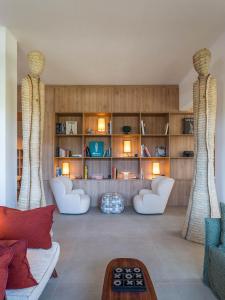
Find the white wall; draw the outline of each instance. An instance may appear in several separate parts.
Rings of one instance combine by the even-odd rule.
[[[225,202],[225,33],[209,48],[212,53],[212,60],[210,69],[210,73],[217,79],[218,99],[217,106],[217,113],[216,136],[216,153],[215,151],[216,159],[216,184],[218,196],[218,200]],[[194,81],[197,77],[197,73],[192,69],[187,75],[180,83],[180,109],[183,110],[189,109],[192,105],[192,85]],[[190,59],[190,64],[192,63]]]
[[[1,140],[0,149],[1,164],[0,167],[0,205],[3,205],[11,207],[16,207],[17,179],[17,41],[7,29],[3,27],[0,27],[0,142]]]

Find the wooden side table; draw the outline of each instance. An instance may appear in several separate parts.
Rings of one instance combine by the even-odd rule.
[[[102,300],[157,300],[157,297],[155,292],[154,287],[146,267],[142,262],[136,259],[128,258],[116,258],[118,259],[113,259],[108,265],[106,269],[103,288],[102,293]],[[112,290],[112,277],[113,269],[117,268],[118,267],[137,267],[142,269],[146,287],[146,291],[142,292],[116,292]]]

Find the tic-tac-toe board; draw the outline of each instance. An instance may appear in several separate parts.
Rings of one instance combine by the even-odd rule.
[[[140,267],[118,267],[112,270],[112,289],[113,291],[122,292],[142,292],[146,291],[146,288],[143,273]]]

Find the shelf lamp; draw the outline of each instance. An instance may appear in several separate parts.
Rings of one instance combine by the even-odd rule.
[[[62,175],[64,176],[68,176],[69,178],[70,174],[70,164],[67,162],[63,162],[62,165]]]
[[[102,132],[101,133],[105,132],[105,118],[98,118],[98,132]]]
[[[130,152],[131,154],[131,141],[129,140],[124,140],[123,143],[123,149],[124,153],[128,155]]]
[[[152,173],[154,178],[155,177],[160,175],[160,163],[158,162],[153,162]]]

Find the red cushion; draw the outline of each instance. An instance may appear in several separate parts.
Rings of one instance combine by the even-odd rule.
[[[5,292],[8,276],[8,266],[10,263],[12,259],[13,255],[13,249],[7,248],[3,248],[5,249],[0,249],[0,300],[3,300],[5,297]]]
[[[9,273],[8,274],[7,289],[14,289],[27,288],[38,284],[31,274],[29,264],[26,257],[27,249],[27,241],[23,240],[16,241],[14,240],[1,240],[0,243],[0,249],[8,248],[12,249],[14,254],[8,269]]]
[[[28,248],[42,248],[47,249],[51,247],[52,243],[50,233],[53,221],[53,213],[56,205],[51,205],[44,207],[30,210],[26,211],[22,211],[15,209],[0,206],[0,239],[5,240],[28,240]]]

